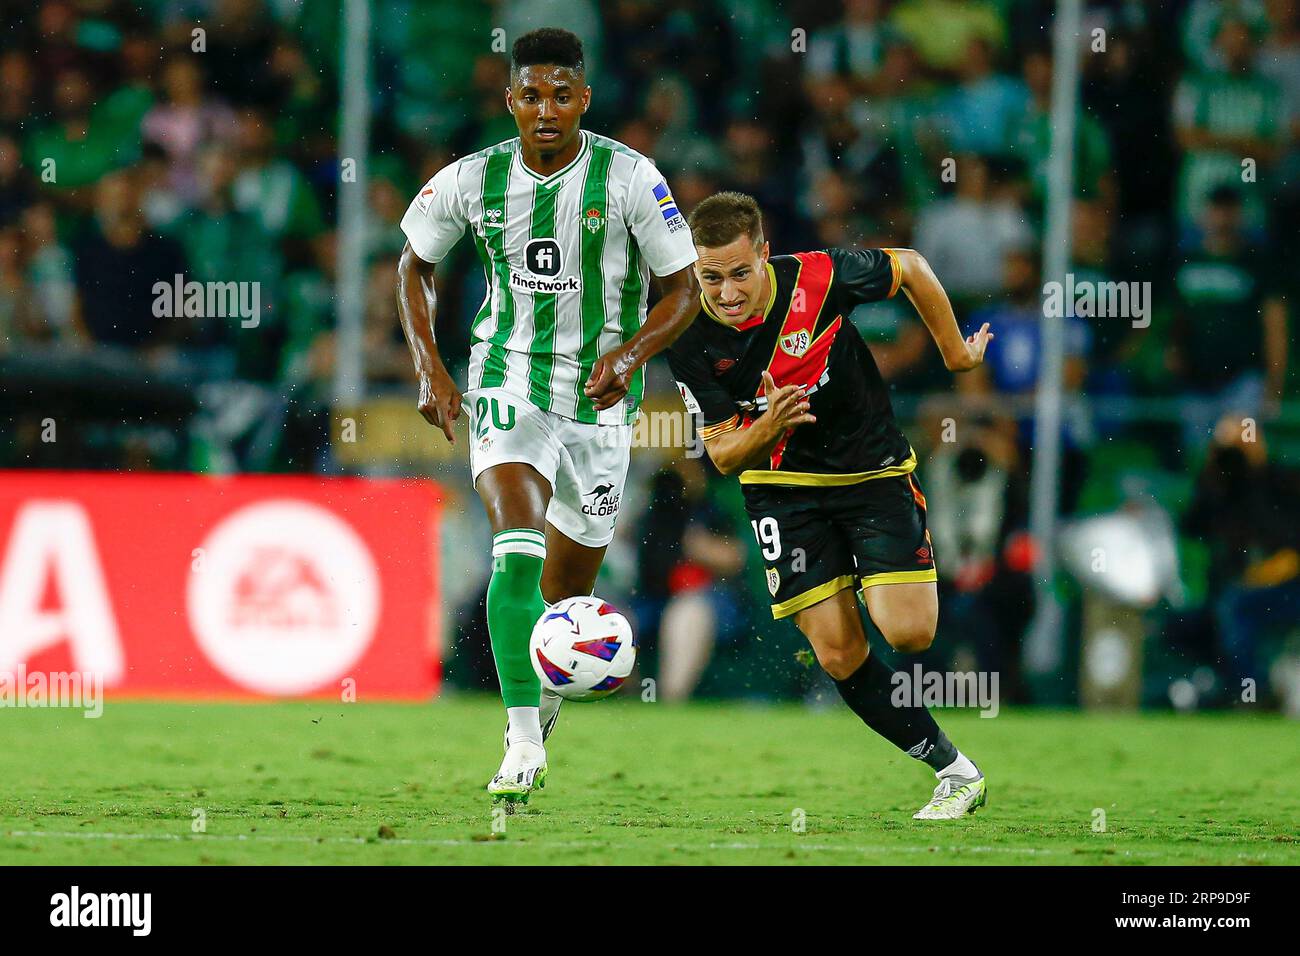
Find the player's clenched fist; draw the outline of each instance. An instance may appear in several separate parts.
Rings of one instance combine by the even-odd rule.
[[[803,424],[815,423],[817,418],[810,413],[810,403],[802,386],[791,385],[778,388],[769,371],[763,370],[762,377],[768,410],[772,427],[778,431],[783,432]]]
[[[455,439],[452,424],[459,417],[462,404],[462,396],[448,374],[444,372],[420,373],[417,407],[426,421],[442,430],[449,442],[455,444]]]

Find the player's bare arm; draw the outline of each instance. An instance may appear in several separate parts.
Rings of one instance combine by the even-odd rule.
[[[988,344],[994,337],[987,322],[972,336],[966,338],[962,336],[946,293],[927,261],[922,255],[911,249],[891,250],[901,268],[902,277],[900,286],[922,319],[941,352],[946,368],[953,372],[969,371],[981,364]]]
[[[649,312],[644,324],[636,335],[622,346],[600,357],[583,389],[592,400],[597,411],[613,406],[627,394],[633,373],[656,355],[671,345],[693,320],[698,310],[699,289],[693,268],[687,267],[658,280],[662,297]]]
[[[769,456],[776,445],[791,429],[816,422],[816,417],[809,412],[810,405],[804,388],[794,385],[778,388],[769,372],[762,373],[768,411],[757,417],[749,428],[738,428],[706,440],[705,447],[712,461],[722,474],[731,475],[760,463]]]
[[[398,265],[397,303],[400,320],[419,378],[418,410],[428,422],[442,430],[449,442],[455,443],[452,423],[460,416],[462,397],[441,359],[433,332],[436,312],[436,295],[434,281],[434,265],[421,259],[407,243],[404,247]]]

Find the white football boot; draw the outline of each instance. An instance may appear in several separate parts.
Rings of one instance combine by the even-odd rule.
[[[515,805],[528,802],[531,792],[544,788],[547,774],[546,752],[543,747],[529,741],[518,741],[508,746],[499,770],[486,787],[495,804],[504,802],[508,813],[512,813]]]
[[[542,731],[543,742],[550,736],[558,720],[558,715],[563,698],[548,689],[542,688],[539,712],[539,720]],[[508,750],[510,745],[509,740],[510,724],[507,720],[503,741],[503,750]]]
[[[981,772],[976,778],[966,778],[953,776],[943,777],[936,788],[930,801],[912,816],[914,820],[945,820],[956,819],[968,814],[972,814],[985,805],[987,798],[987,791],[985,778]]]

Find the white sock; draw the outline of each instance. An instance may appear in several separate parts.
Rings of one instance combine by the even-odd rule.
[[[974,779],[980,777],[980,771],[965,755],[958,751],[958,756],[952,763],[936,773],[936,777],[940,779],[951,777],[966,779]]]
[[[541,746],[543,741],[538,707],[522,706],[524,707],[507,707],[509,725],[508,738],[509,744],[525,741]]]

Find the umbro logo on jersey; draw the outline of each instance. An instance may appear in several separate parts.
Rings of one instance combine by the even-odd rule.
[[[921,742],[906,750],[907,755],[918,759],[922,759],[928,754],[929,750],[927,747],[928,741],[928,737],[922,740]]]
[[[736,359],[724,358],[713,363],[713,368],[716,375],[720,375],[726,372],[736,364]]]

